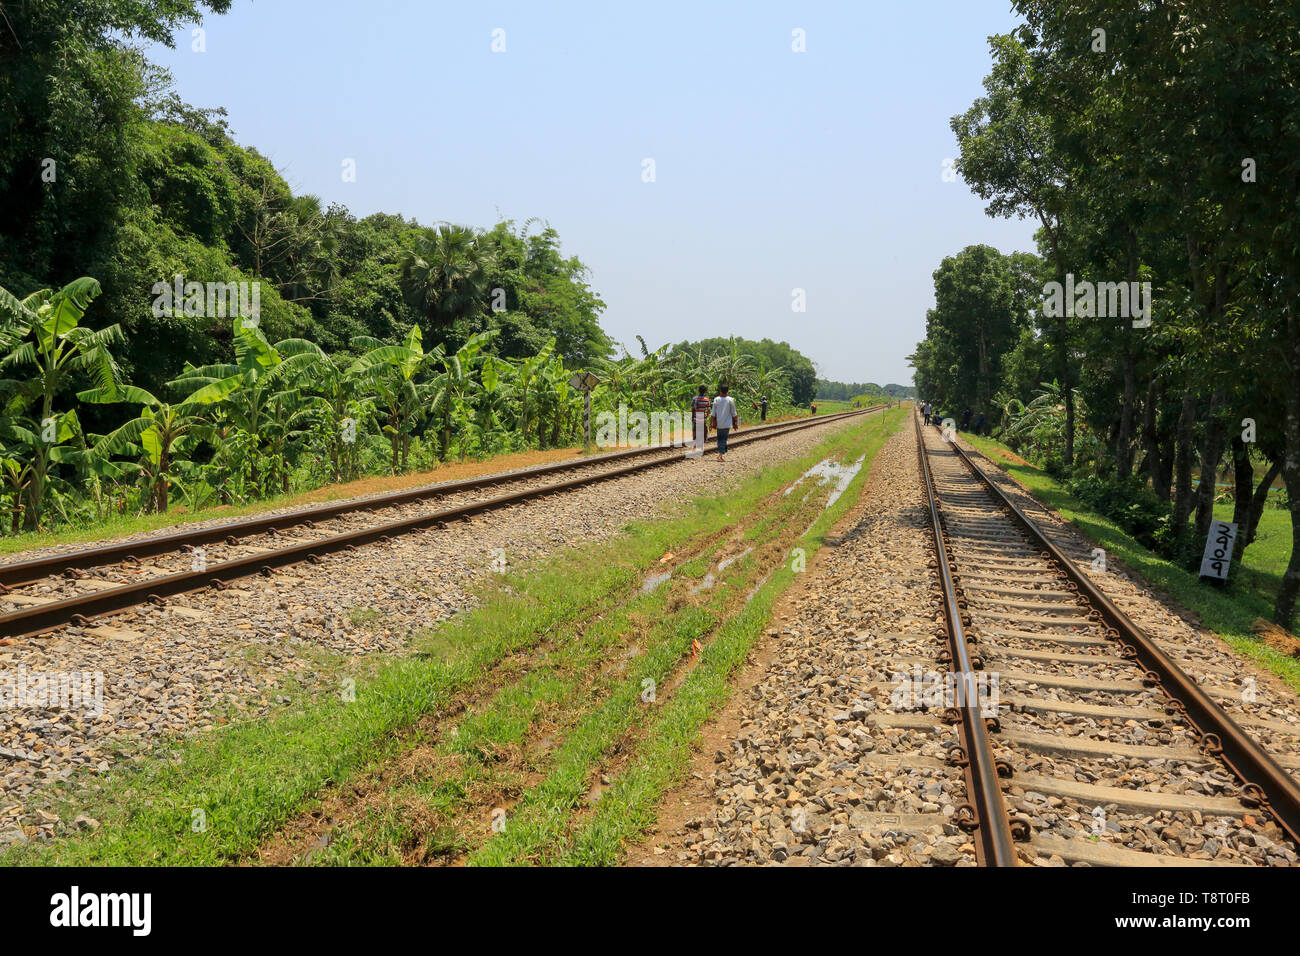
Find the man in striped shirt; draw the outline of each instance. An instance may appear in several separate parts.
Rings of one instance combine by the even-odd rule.
[[[690,407],[690,418],[693,429],[693,439],[699,452],[702,453],[708,430],[708,419],[712,404],[707,396],[707,386],[701,385],[698,389],[698,393],[692,400]]]

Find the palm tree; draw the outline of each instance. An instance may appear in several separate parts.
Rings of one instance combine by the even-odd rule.
[[[473,230],[462,226],[444,225],[434,230],[427,230],[417,237],[415,247],[404,254],[401,262],[402,286],[411,303],[434,325],[445,326],[479,313],[485,306],[490,258],[485,246]]]

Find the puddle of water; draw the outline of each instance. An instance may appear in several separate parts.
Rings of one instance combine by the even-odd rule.
[[[725,559],[719,562],[717,567],[719,572],[723,571],[729,566],[752,552],[752,545],[739,554],[730,558]]]
[[[791,484],[783,493],[788,496],[805,478],[816,478],[819,488],[830,482],[834,483],[824,507],[829,508],[841,495],[861,469],[865,455],[850,464],[844,465],[831,459],[824,459],[813,466]]]
[[[710,571],[705,576],[697,585],[691,588],[691,593],[699,593],[700,591],[710,589],[715,585],[716,581],[714,574]]]
[[[668,571],[647,576],[643,581],[641,587],[641,592],[645,594],[649,593],[671,578],[673,572]]]

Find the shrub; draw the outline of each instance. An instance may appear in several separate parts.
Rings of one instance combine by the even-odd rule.
[[[1103,479],[1093,474],[1076,477],[1065,482],[1070,494],[1087,504],[1096,511],[1112,520],[1146,546],[1164,554],[1158,543],[1161,539],[1158,533],[1162,526],[1166,528],[1165,539],[1168,543],[1168,522],[1171,512],[1170,506],[1159,498],[1140,478],[1132,477],[1123,480]]]

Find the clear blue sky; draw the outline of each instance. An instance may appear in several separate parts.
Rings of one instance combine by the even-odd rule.
[[[500,218],[541,217],[557,229],[567,251],[590,265],[592,283],[606,301],[605,330],[635,351],[638,332],[651,344],[728,334],[788,341],[813,359],[824,377],[842,381],[911,382],[905,357],[923,335],[925,310],[933,305],[932,274],[942,257],[982,241],[1006,251],[1033,248],[1030,222],[991,220],[964,183],[942,181],[942,162],[957,150],[947,120],[977,97],[989,65],[986,37],[1015,24],[1008,0],[810,3],[424,2],[417,0],[236,0],[230,13],[205,19],[206,53],[194,53],[189,30],[178,32],[175,49],[149,48],[149,57],[173,71],[181,97],[199,107],[225,106],[236,139],[268,155],[296,190],[343,203],[358,217],[378,211],[487,227]],[[791,311],[794,288],[806,290],[807,312]],[[343,159],[356,159],[356,182],[342,182]],[[806,33],[806,53],[791,51],[793,29]],[[655,160],[655,183],[641,181],[644,158]],[[504,29],[506,52],[492,53],[492,32]]]

